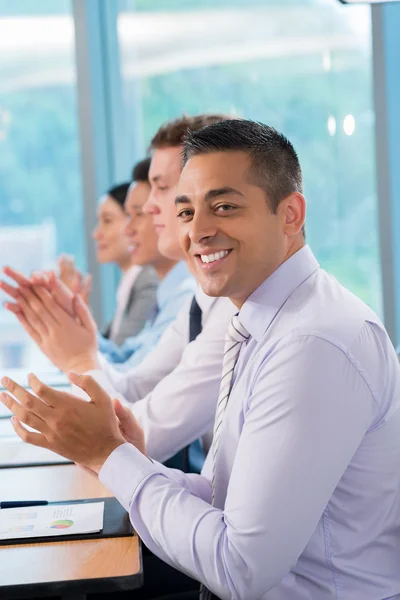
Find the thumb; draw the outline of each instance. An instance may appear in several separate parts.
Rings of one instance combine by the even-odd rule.
[[[76,315],[86,330],[90,331],[96,331],[97,327],[89,309],[85,303],[82,299],[80,295],[75,295],[73,299],[73,304]]]
[[[101,405],[105,406],[110,404],[111,400],[107,393],[101,386],[92,376],[85,374],[79,374],[75,372],[71,371],[66,374],[70,382],[83,390],[94,404]]]
[[[118,398],[114,398],[112,402],[113,402],[114,411],[120,422],[122,426],[124,422],[131,421],[133,416],[133,415],[129,409],[129,408],[123,406],[121,402]]]

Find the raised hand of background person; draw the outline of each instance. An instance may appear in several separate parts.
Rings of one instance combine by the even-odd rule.
[[[9,284],[4,281],[0,281],[0,288],[15,301],[6,303],[6,308],[12,312],[16,313],[21,312],[21,307],[17,304],[21,289],[26,288],[32,289],[34,285],[37,286],[42,286],[47,289],[51,293],[58,304],[62,308],[70,315],[74,315],[74,310],[73,303],[74,293],[65,286],[56,276],[54,272],[50,271],[39,271],[33,272],[30,278],[29,278],[8,266],[3,268],[3,273],[13,280],[17,285],[16,287]]]
[[[67,255],[61,255],[57,261],[59,269],[59,279],[67,288],[75,294],[79,294],[85,302],[88,305],[92,279],[90,274],[83,275],[81,271],[76,267],[73,256]]]
[[[88,308],[79,296],[73,296],[71,305],[72,315],[64,310],[58,303],[45,285],[30,284],[29,286],[19,285],[16,292],[12,291],[15,302],[12,307],[5,306],[14,313],[24,329],[36,343],[45,355],[60,369],[65,372],[73,370],[80,373],[97,367],[97,327]]]

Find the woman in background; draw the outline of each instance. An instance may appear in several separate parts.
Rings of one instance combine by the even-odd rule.
[[[100,202],[97,214],[97,224],[93,232],[93,237],[96,243],[96,253],[97,259],[101,264],[115,263],[123,273],[117,290],[116,311],[112,321],[103,332],[104,339],[100,341],[100,351],[107,351],[107,339],[118,345],[122,344],[126,338],[136,335],[141,331],[149,315],[153,313],[156,302],[156,293],[159,281],[155,270],[148,266],[142,267],[133,264],[128,239],[125,233],[127,219],[124,209],[124,203],[130,183],[123,183],[109,189]],[[71,257],[61,257],[59,262],[60,272],[60,277],[67,286],[74,291],[87,296],[88,281],[76,268]],[[148,185],[148,174],[150,159],[144,159],[133,168],[133,181]]]

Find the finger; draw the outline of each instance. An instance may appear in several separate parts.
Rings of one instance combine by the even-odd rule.
[[[50,278],[50,290],[53,296],[59,305],[70,315],[75,316],[73,304],[73,293],[56,277],[54,273]]]
[[[42,342],[42,338],[38,332],[30,325],[25,317],[22,312],[15,312],[16,316],[18,320],[21,324],[23,328],[36,344],[40,346]]]
[[[16,288],[3,281],[0,281],[0,289],[2,289],[6,294],[15,299],[16,299],[19,293],[19,292],[18,288]]]
[[[74,295],[79,294],[82,292],[83,280],[83,276],[79,271],[75,271],[72,280],[70,288]]]
[[[92,283],[92,276],[88,273],[85,277],[82,285],[81,294],[80,294],[84,303],[88,306],[89,304],[89,297],[91,289]]]
[[[44,435],[40,433],[32,432],[26,429],[16,417],[11,417],[11,423],[16,433],[24,442],[37,446],[45,448],[50,449],[50,447]]]
[[[91,288],[92,284],[92,276],[91,274],[87,274],[85,278],[84,284],[87,291],[89,292]]]
[[[122,404],[118,398],[114,398],[112,401],[114,409],[114,411],[120,422],[122,424],[125,422],[132,422],[132,419],[136,419],[130,409],[122,405]]]
[[[33,271],[31,275],[31,281],[32,285],[48,287],[49,285],[49,278],[48,274],[44,271]]]
[[[12,312],[17,315],[20,314],[22,314],[22,309],[19,305],[14,303],[6,302],[4,305],[4,306],[8,311]]]
[[[84,294],[88,295],[90,293],[92,284],[92,276],[89,274],[87,274],[84,279],[83,284],[82,296]]]
[[[26,299],[24,292],[18,299],[18,303],[21,308],[25,318],[27,320],[31,327],[33,327],[42,338],[48,334],[48,328],[47,326],[40,317],[35,310],[33,310],[30,304]]]
[[[63,253],[58,257],[57,262],[60,266],[60,264],[67,265],[69,266],[74,264],[74,260],[73,256]]]
[[[31,284],[30,280],[24,275],[18,271],[15,270],[8,266],[3,267],[3,273],[5,274],[12,279],[17,283],[20,285],[30,286]]]
[[[0,395],[0,399],[3,404],[21,421],[30,427],[42,433],[49,430],[44,420],[34,413],[29,410],[23,405],[3,391]]]
[[[27,390],[8,377],[3,377],[1,381],[5,389],[13,395],[23,407],[23,408],[41,418],[48,418],[51,412],[51,408],[48,403],[42,401],[40,397],[36,397]]]
[[[74,297],[74,309],[77,316],[84,327],[89,331],[96,331],[97,326],[91,314],[90,310],[83,300],[79,294]]]
[[[48,313],[54,320],[54,322],[60,325],[68,325],[71,321],[71,316],[62,308],[60,306],[51,293],[45,288],[41,287],[42,288],[35,288],[35,292],[40,299],[44,307]]]
[[[58,310],[58,306],[56,302],[52,302],[50,292],[43,286],[34,285],[31,289],[21,288],[21,293],[29,304],[30,307],[41,321],[47,329],[55,326],[53,325],[59,324],[63,316],[63,312]],[[47,308],[42,298],[50,299]],[[56,316],[57,311],[60,318]]]
[[[76,385],[86,393],[94,404],[103,405],[111,405],[111,399],[105,391],[96,380],[92,377],[88,375],[81,375],[74,372],[69,372],[67,375],[70,382]]]
[[[30,373],[28,376],[28,382],[30,386],[33,391],[47,408],[47,416],[49,413],[49,408],[55,408],[61,405],[64,405],[65,403],[71,395],[68,394],[59,390],[57,390],[45,384],[34,374]]]

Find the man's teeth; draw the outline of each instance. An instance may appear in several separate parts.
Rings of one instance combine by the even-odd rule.
[[[204,263],[210,263],[218,260],[223,258],[229,254],[229,251],[222,251],[214,254],[204,255],[200,255],[201,261]]]

